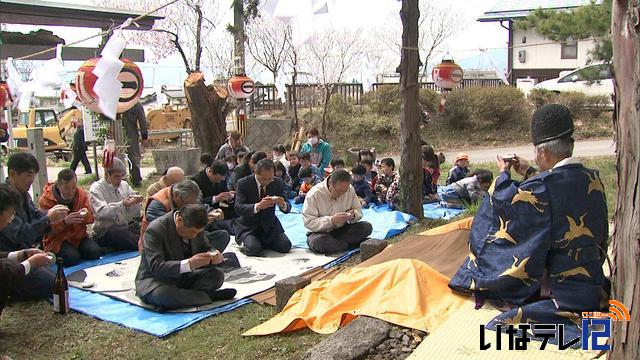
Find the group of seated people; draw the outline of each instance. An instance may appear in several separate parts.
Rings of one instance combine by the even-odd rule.
[[[47,184],[36,208],[28,192],[38,169],[38,162],[29,154],[13,154],[8,161],[8,185],[0,185],[0,270],[6,282],[0,286],[0,306],[9,295],[15,298],[51,297],[54,275],[48,266],[50,259],[39,247],[64,258],[66,266],[85,259],[94,259],[110,251],[140,249],[142,256],[136,279],[136,292],[142,300],[163,309],[197,306],[235,297],[235,289],[223,289],[224,275],[221,269],[228,260],[223,254],[232,234],[246,256],[261,256],[267,250],[285,253],[291,250],[291,243],[276,215],[276,207],[285,214],[291,210],[290,199],[301,202],[303,222],[307,230],[307,243],[311,251],[323,254],[333,254],[358,247],[372,232],[371,224],[362,220],[362,205],[385,202],[393,206],[399,201],[400,181],[392,159],[384,159],[376,166],[370,153],[363,152],[351,172],[344,169],[344,162],[331,158],[330,144],[318,139],[318,130],[312,129],[300,153],[286,153],[280,145],[274,147],[271,160],[265,152],[251,152],[243,145],[241,135],[233,133],[215,157],[203,156],[204,168],[187,181],[180,169],[172,168],[151,188],[139,223],[143,197],[134,192],[123,178],[127,174],[124,164],[116,158],[102,180],[94,183],[88,193],[77,186],[75,172],[62,170],[54,184]],[[532,119],[532,135],[539,172],[518,155],[512,158],[496,157],[500,174],[495,180],[488,170],[470,171],[468,154],[459,154],[444,186],[436,187],[440,173],[440,159],[427,144],[422,147],[424,201],[439,200],[451,207],[481,199],[470,235],[470,254],[450,283],[453,290],[476,293],[505,305],[520,306],[513,315],[532,319],[557,312],[598,310],[608,295],[608,283],[602,271],[607,245],[607,212],[603,186],[597,172],[586,168],[573,156],[573,122],[565,106],[553,105],[539,109]],[[512,169],[524,178],[521,182],[511,180]],[[93,222],[93,236],[87,234],[87,226]]]

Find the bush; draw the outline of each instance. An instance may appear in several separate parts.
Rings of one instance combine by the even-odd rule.
[[[478,129],[485,129],[520,128],[527,124],[530,116],[530,110],[521,91],[512,87],[504,86],[500,87],[470,87],[448,93],[444,112],[439,117],[453,129],[461,129],[467,127]]]
[[[394,84],[387,85],[383,85],[378,87],[376,91],[371,90],[364,94],[363,103],[373,112],[379,115],[395,115],[400,113],[401,101],[398,85]]]
[[[527,97],[527,99],[531,102],[533,106],[537,109],[547,104],[552,103],[556,101],[557,93],[549,90],[543,89],[532,89]]]
[[[556,99],[556,103],[561,104],[567,107],[571,114],[574,119],[581,118],[583,117],[585,109],[589,103],[589,98],[586,94],[579,92],[563,92],[558,94]]]
[[[463,90],[459,90],[450,93],[447,95],[446,104],[443,112],[439,114],[439,118],[447,124],[452,129],[460,130],[466,127],[470,124],[473,115],[470,100],[467,92]]]
[[[584,118],[587,114],[592,117],[599,117],[604,111],[610,107],[609,97],[604,95],[590,96],[580,92],[570,91],[558,93],[543,89],[534,89],[528,94],[528,99],[536,108],[536,109],[548,104],[562,104],[568,108],[574,119]]]
[[[363,104],[369,107],[371,111],[379,115],[400,115],[402,102],[398,85],[393,84],[379,86],[376,91],[370,91],[364,94],[363,100]],[[438,92],[428,89],[420,89],[418,99],[421,110],[425,110],[431,113],[436,111],[440,95]]]
[[[421,109],[433,114],[436,112],[441,95],[437,92],[433,90],[429,89],[420,89],[419,94],[419,102]]]
[[[531,111],[522,92],[517,88],[509,86],[502,86],[498,87],[476,87],[465,89],[471,92],[474,116],[474,120],[479,127],[492,129],[507,128],[517,128],[524,124],[528,124]]]

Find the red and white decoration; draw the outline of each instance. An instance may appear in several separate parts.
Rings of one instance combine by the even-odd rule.
[[[99,92],[96,88],[100,78],[95,74],[96,66],[100,59],[95,58],[87,61],[77,70],[75,82],[77,95],[82,104],[91,110],[97,112],[101,112],[107,116],[114,118],[116,113],[121,113],[133,107],[139,100],[144,86],[142,74],[140,68],[134,63],[126,58],[122,60],[123,65],[117,75],[116,80],[119,84],[119,86],[111,84],[109,91],[116,91],[116,86],[118,87],[115,98],[112,93],[107,93],[111,97],[103,103],[112,107],[115,100],[115,108],[101,109]],[[105,113],[105,110],[111,114]]]
[[[243,99],[250,97],[254,90],[254,82],[250,78],[243,74],[241,75],[237,75],[233,77],[229,80],[228,87],[229,94],[233,97]]]
[[[451,90],[463,81],[463,71],[461,67],[455,63],[453,59],[443,59],[441,63],[435,66],[432,71],[432,77],[435,84],[441,88],[445,90]]]

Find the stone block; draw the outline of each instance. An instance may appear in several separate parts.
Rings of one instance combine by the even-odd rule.
[[[200,162],[199,159],[201,152],[200,148],[170,148],[168,149],[158,149],[152,150],[152,154],[157,172],[161,174],[168,168],[173,166],[177,166],[183,169],[186,175],[192,175],[199,171]]]
[[[297,290],[301,289],[310,284],[311,280],[307,278],[299,276],[293,276],[276,282],[275,286],[276,294],[276,308],[280,311],[285,307],[288,301],[291,297]]]
[[[307,351],[303,357],[304,359],[313,360],[352,360],[364,358],[368,353],[370,348],[375,347],[386,339],[391,328],[390,324],[382,320],[364,316],[359,317]]]
[[[386,248],[388,245],[387,241],[376,240],[372,239],[368,239],[360,244],[360,256],[361,262],[365,261],[370,258],[376,255]]]

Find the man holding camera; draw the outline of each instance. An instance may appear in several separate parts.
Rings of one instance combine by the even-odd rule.
[[[541,168],[539,173],[519,156],[498,156],[497,161],[500,174],[489,189],[474,219],[469,241],[471,254],[448,284],[453,290],[476,294],[478,298],[491,298],[516,307],[496,318],[496,322],[519,318],[539,322],[572,325],[568,318],[557,315],[601,310],[601,304],[607,303],[609,284],[601,269],[606,256],[608,233],[607,210],[603,185],[597,171],[585,167],[573,156],[573,121],[569,110],[562,105],[551,104],[538,109],[533,115],[531,125],[536,164]],[[512,169],[523,177],[522,183],[511,179]]]

